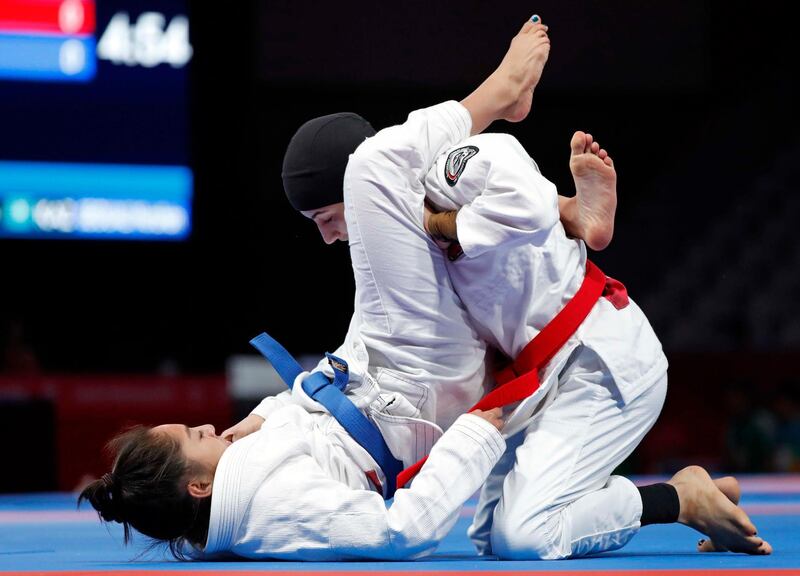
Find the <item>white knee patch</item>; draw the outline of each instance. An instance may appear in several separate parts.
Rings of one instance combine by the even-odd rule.
[[[564,529],[563,522],[568,520],[563,509],[555,511],[546,511],[532,517],[525,517],[512,511],[508,514],[498,514],[496,510],[491,536],[492,553],[503,559],[524,560],[536,560],[541,559],[548,560],[564,558],[570,555],[569,539],[563,536],[570,531]]]

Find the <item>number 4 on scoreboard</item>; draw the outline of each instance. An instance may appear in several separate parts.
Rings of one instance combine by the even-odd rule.
[[[99,59],[106,60],[118,65],[152,67],[165,63],[177,68],[185,66],[192,57],[192,48],[189,41],[189,22],[186,16],[176,15],[165,29],[166,17],[162,14],[155,12],[146,12],[141,14],[135,23],[131,23],[127,12],[118,12],[110,20],[97,45],[97,55]]]

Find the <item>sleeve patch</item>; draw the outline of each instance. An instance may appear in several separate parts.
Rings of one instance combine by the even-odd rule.
[[[468,145],[456,149],[450,152],[445,163],[445,179],[448,185],[452,187],[457,183],[466,166],[468,160],[477,154],[479,150],[476,146]]]

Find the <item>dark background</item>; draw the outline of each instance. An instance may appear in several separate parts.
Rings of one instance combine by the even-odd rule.
[[[312,116],[346,110],[360,113],[378,129],[402,121],[410,110],[467,95],[500,61],[512,36],[533,12],[550,26],[551,55],[528,119],[516,126],[498,122],[491,130],[515,133],[563,195],[573,193],[567,164],[569,138],[575,129],[590,131],[613,154],[619,175],[619,208],[613,245],[592,258],[609,274],[622,280],[653,323],[672,362],[670,398],[661,420],[632,470],[663,471],[692,455],[726,469],[781,470],[762,442],[784,443],[763,432],[788,426],[789,470],[800,460],[798,381],[793,367],[800,356],[800,246],[795,233],[798,217],[798,68],[792,23],[783,4],[679,0],[667,2],[461,2],[189,2],[194,57],[189,74],[189,153],[196,180],[193,235],[184,243],[0,240],[2,301],[0,340],[3,374],[222,374],[229,355],[248,352],[247,339],[265,329],[296,354],[333,350],[343,338],[352,309],[353,284],[346,245],[324,246],[313,225],[294,213],[283,196],[280,173],[283,151],[296,128]],[[735,454],[748,441],[765,462]],[[713,435],[705,451],[697,449],[696,434]],[[760,409],[770,419],[767,427],[750,420]],[[708,430],[688,426],[694,417],[708,423]],[[753,427],[755,440],[736,436]]]

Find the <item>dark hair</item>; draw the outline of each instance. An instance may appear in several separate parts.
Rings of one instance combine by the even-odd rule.
[[[149,428],[137,426],[113,438],[107,445],[114,457],[112,472],[93,482],[82,491],[78,500],[78,506],[87,499],[105,522],[120,522],[124,528],[124,540],[127,545],[131,538],[131,527],[156,541],[167,542],[171,553],[178,559],[184,559],[182,551],[186,543],[200,548],[205,544],[209,525],[211,496],[197,499],[188,493],[186,483],[192,467],[183,454],[179,443],[169,435],[155,433]]]

